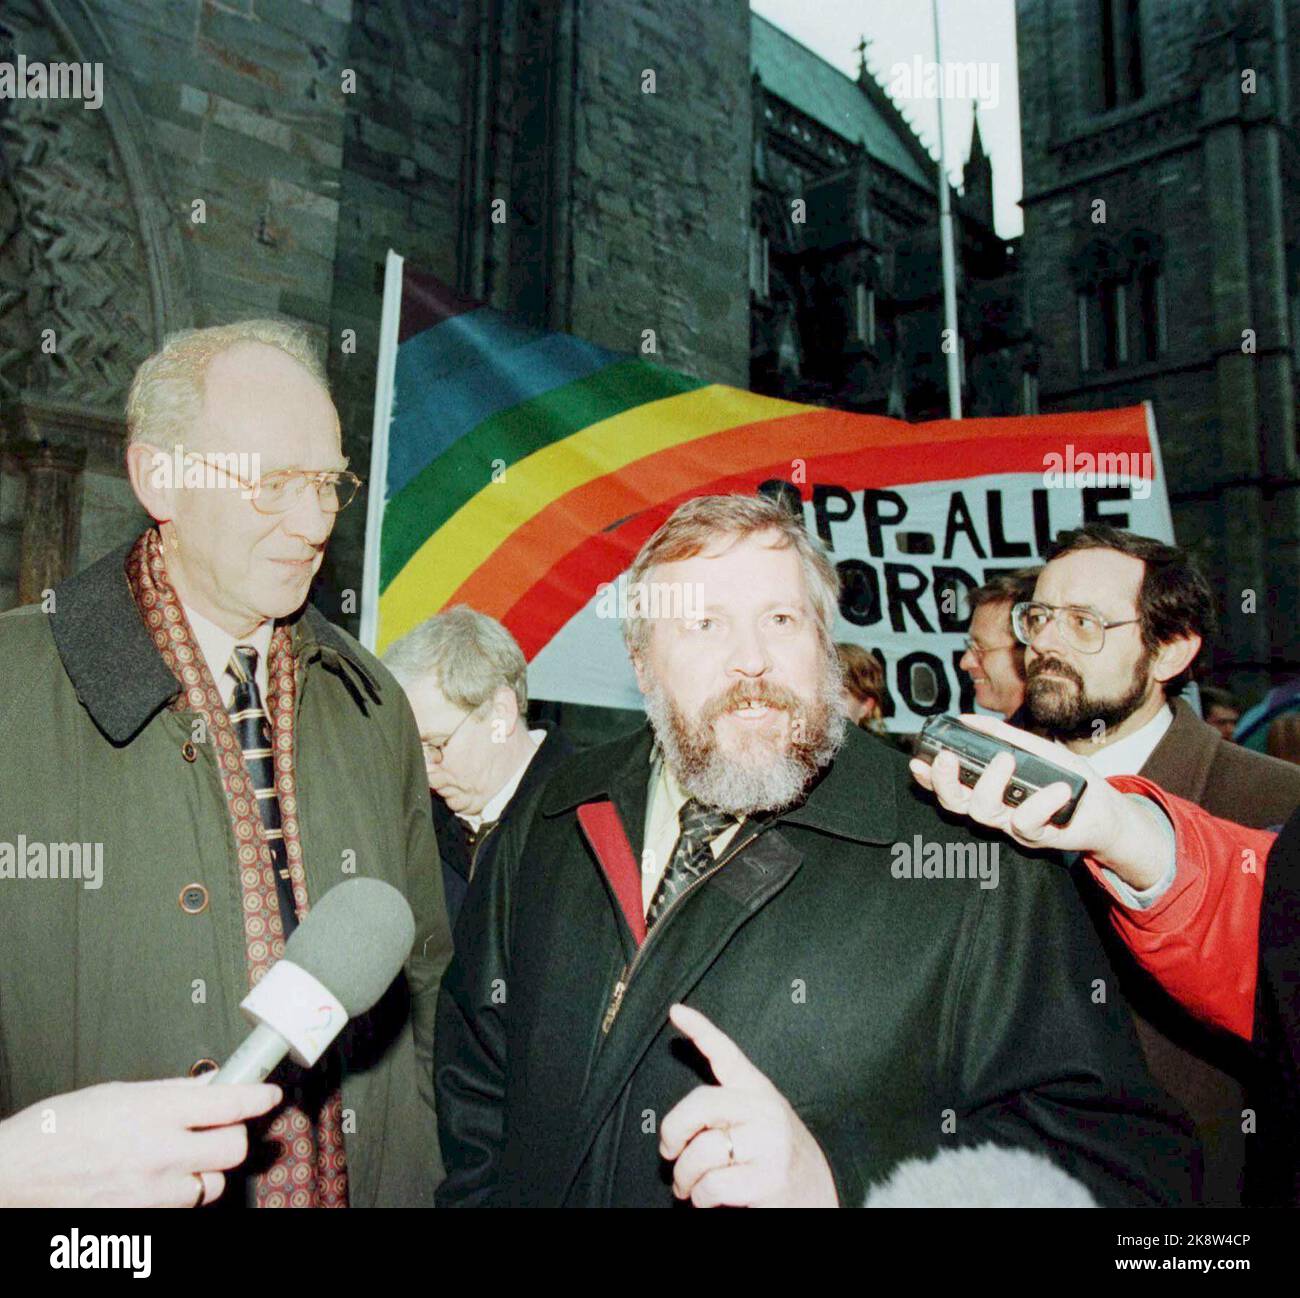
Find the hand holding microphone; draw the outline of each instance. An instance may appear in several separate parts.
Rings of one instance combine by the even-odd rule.
[[[266,1112],[281,1101],[280,1087],[265,1084],[209,1089],[205,1079],[178,1078],[161,1081],[104,1084],[45,1098],[0,1123],[0,1207],[193,1207],[218,1199],[225,1187],[224,1171],[239,1165],[247,1155],[246,1121]]]
[[[256,1026],[219,1073],[198,1078],[98,1085],[41,1100],[0,1123],[0,1206],[45,1206],[194,1207],[216,1200],[225,1189],[224,1171],[242,1164],[248,1153],[246,1122],[281,1103],[281,1089],[263,1080],[288,1053],[305,1068],[314,1065],[349,1019],[372,1008],[395,978],[415,941],[415,923],[409,905],[397,890],[381,881],[357,878],[330,889],[310,911],[286,943],[285,955],[240,1004]]]

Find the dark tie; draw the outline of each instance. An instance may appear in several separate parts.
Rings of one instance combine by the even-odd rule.
[[[467,821],[463,821],[465,828],[468,846],[472,849],[489,835],[497,826],[499,819],[490,822],[482,821],[477,829],[472,828]]]
[[[709,845],[715,837],[736,822],[737,818],[731,814],[707,808],[694,799],[688,799],[679,810],[680,833],[667,867],[648,908],[646,922],[647,932],[677,897],[714,865],[714,858]]]
[[[283,836],[280,804],[276,789],[271,728],[256,681],[258,651],[250,646],[236,645],[227,670],[235,682],[229,715],[255,790],[264,836],[273,858],[280,914],[285,938],[297,927],[296,906]]]

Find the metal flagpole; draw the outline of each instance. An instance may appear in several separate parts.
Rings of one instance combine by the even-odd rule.
[[[946,354],[950,418],[962,419],[961,380],[957,307],[956,301],[954,244],[950,189],[947,172],[944,121],[944,76],[941,52],[938,0],[932,0],[932,17],[937,75],[939,152],[938,179],[940,202],[940,231],[946,338],[949,342]]]
[[[386,257],[377,371],[367,509],[359,635],[360,642],[373,652],[377,652],[380,586],[381,534],[387,487],[388,436],[392,413],[394,381],[401,311],[403,258],[390,249]]]

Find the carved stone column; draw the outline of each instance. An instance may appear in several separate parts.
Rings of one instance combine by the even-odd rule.
[[[18,590],[18,604],[39,602],[43,591],[53,587],[74,571],[80,535],[82,476],[87,456],[85,448],[52,445],[46,442],[18,442],[8,448],[26,482],[21,539]]]

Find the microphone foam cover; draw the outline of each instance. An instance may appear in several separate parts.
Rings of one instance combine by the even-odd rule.
[[[900,1163],[886,1179],[869,1190],[864,1208],[998,1208],[1021,1207],[1074,1208],[1098,1206],[1089,1189],[1043,1155],[1025,1150],[984,1144],[973,1147],[943,1150],[927,1161],[916,1157]]]
[[[326,892],[314,904],[287,941],[284,957],[320,981],[342,1003],[350,1019],[370,1009],[390,986],[411,951],[415,936],[415,920],[409,905],[399,890],[380,880],[359,877],[345,881]]]

